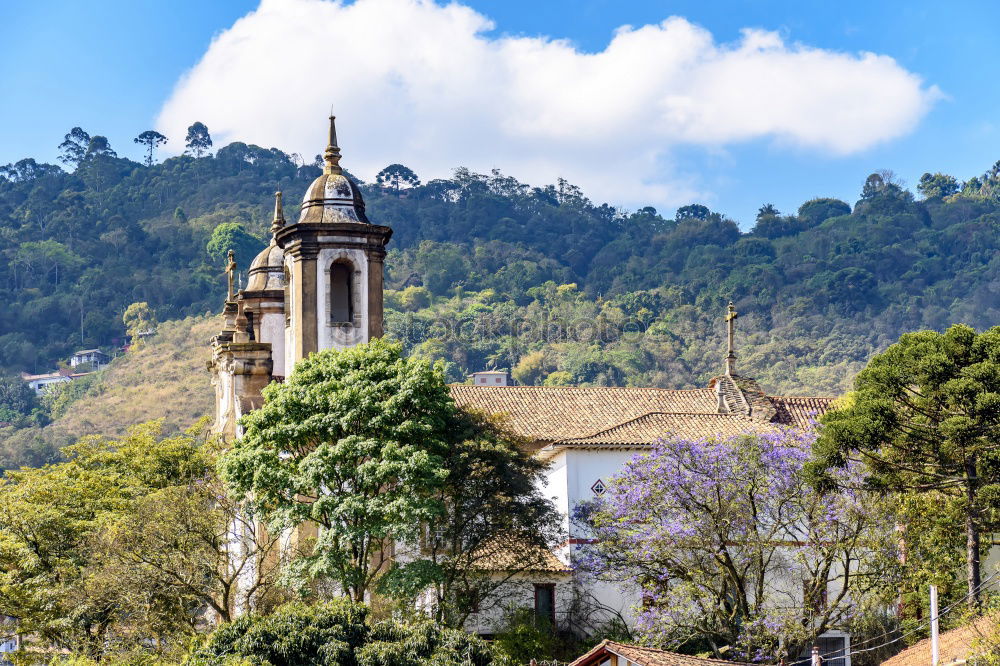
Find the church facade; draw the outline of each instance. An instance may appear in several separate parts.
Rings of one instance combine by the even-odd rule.
[[[233,289],[232,274],[224,310],[224,327],[213,339],[210,365],[216,396],[215,432],[231,440],[240,436],[238,418],[263,404],[261,390],[272,381],[283,381],[298,362],[314,352],[350,347],[383,335],[383,261],[392,230],[368,220],[361,192],[344,174],[332,116],[323,172],[307,190],[297,221],[285,221],[280,192],[277,196],[270,243],[251,263],[246,289]],[[681,436],[725,435],[768,430],[784,425],[804,426],[830,406],[831,398],[768,396],[754,380],[737,374],[733,335],[736,313],[731,304],[726,319],[729,346],[720,373],[704,389],[678,390],[652,388],[512,386],[480,382],[450,386],[457,406],[504,416],[510,428],[533,443],[533,453],[550,463],[543,491],[554,500],[563,517],[565,541],[554,550],[548,564],[529,584],[523,603],[560,621],[581,591],[571,574],[575,553],[588,539],[569,519],[575,504],[598,495],[624,462],[669,432]],[[631,621],[638,592],[598,584],[582,591],[606,615]],[[494,632],[496,617],[473,617],[470,629],[486,634]]]

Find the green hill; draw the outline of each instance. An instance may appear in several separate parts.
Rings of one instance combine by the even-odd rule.
[[[737,222],[696,203],[667,216],[649,207],[632,212],[593,202],[569,182],[532,188],[498,172],[484,175],[458,168],[453,177],[398,191],[363,184],[370,219],[395,229],[387,262],[387,331],[416,355],[446,360],[452,380],[488,366],[512,368],[520,382],[698,387],[722,367],[724,305],[732,299],[739,311],[738,368],[775,393],[838,393],[866,361],[905,331],[964,322],[981,329],[1000,321],[1000,166],[965,182],[938,174],[920,180],[920,201],[886,174],[859,175],[860,200],[853,205],[833,199],[814,199],[788,215],[763,205],[757,219]],[[218,250],[234,245],[243,268],[266,238],[275,190],[284,190],[288,219],[318,170],[278,150],[233,143],[202,159],[183,155],[148,167],[104,153],[87,156],[71,171],[26,160],[0,168],[0,273],[9,298],[0,315],[0,371],[48,371],[79,347],[113,347],[124,343],[121,315],[130,302],[147,301],[161,321],[219,312],[225,292]],[[109,393],[99,416],[74,415],[60,426],[68,433],[120,427],[128,418],[113,415],[111,395],[127,383],[108,384],[114,369],[98,384]],[[211,397],[206,374],[193,384],[176,388],[184,405],[170,419],[193,418]],[[208,323],[204,337],[169,354],[207,354]],[[134,376],[157,382],[157,363],[181,361],[166,354]],[[148,414],[169,409],[155,399]],[[87,406],[103,396],[88,396],[78,404]]]
[[[42,464],[55,458],[58,449],[82,435],[99,434],[113,437],[122,434],[130,425],[163,418],[166,432],[185,429],[214,410],[214,394],[206,364],[210,357],[209,339],[221,326],[221,317],[201,316],[163,323],[143,347],[115,359],[90,380],[77,380],[68,384],[80,392],[72,400],[60,405],[53,422],[44,427],[0,428],[0,468]]]

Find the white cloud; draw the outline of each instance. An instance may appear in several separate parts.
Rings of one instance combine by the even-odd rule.
[[[159,116],[158,129],[174,139],[171,147],[178,151],[187,126],[197,119],[207,124],[218,146],[234,139],[312,156],[325,146],[325,117],[333,105],[346,167],[366,179],[390,162],[407,163],[425,179],[446,176],[460,164],[481,171],[495,167],[534,184],[552,183],[559,175],[583,187],[591,198],[626,205],[652,203],[667,206],[685,203],[700,193],[697,177],[670,163],[671,147],[686,144],[717,148],[760,138],[836,156],[851,154],[911,132],[940,93],[884,55],[842,53],[787,43],[775,32],[745,30],[737,43],[717,44],[709,32],[677,16],[655,25],[619,27],[603,52],[585,54],[566,41],[547,38],[490,36],[493,24],[484,16],[460,4],[439,5],[429,0],[358,0],[351,5],[327,0],[263,0],[257,9],[217,36],[199,63],[180,80]]]

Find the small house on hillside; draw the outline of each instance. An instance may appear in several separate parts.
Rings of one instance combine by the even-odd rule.
[[[705,658],[679,654],[654,648],[625,644],[606,640],[572,662],[568,666],[711,666],[715,665],[738,666],[751,666],[744,663]]]
[[[70,360],[70,365],[73,369],[80,365],[89,364],[93,370],[98,370],[110,361],[110,357],[99,349],[77,350],[72,356]]]
[[[512,386],[513,382],[510,375],[507,371],[481,371],[472,373],[471,377],[473,385],[480,386]]]
[[[60,369],[51,373],[35,374],[21,373],[22,378],[36,394],[41,394],[49,385],[71,381],[73,372],[68,369]]]

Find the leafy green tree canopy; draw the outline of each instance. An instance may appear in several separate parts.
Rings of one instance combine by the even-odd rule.
[[[195,433],[162,438],[158,422],[135,426],[126,436],[115,442],[94,436],[84,438],[63,450],[66,461],[39,468],[8,471],[0,482],[0,613],[20,617],[20,628],[32,641],[47,648],[53,645],[99,657],[113,645],[148,638],[154,639],[192,631],[189,619],[199,604],[168,581],[134,562],[129,566],[118,557],[119,552],[103,547],[105,529],[115,521],[132,516],[141,499],[169,487],[185,486],[205,477],[211,469]],[[176,560],[188,557],[191,543],[174,542]]]
[[[65,135],[64,140],[59,146],[60,153],[59,160],[68,165],[77,166],[86,156],[88,147],[91,141],[91,136],[80,127],[73,127],[70,132]]]
[[[147,302],[137,302],[130,304],[123,314],[123,323],[131,340],[132,347],[136,349],[140,348],[142,344],[143,336],[154,331],[157,323],[155,314]]]
[[[247,267],[253,259],[265,246],[261,240],[247,232],[243,224],[238,222],[225,222],[215,227],[206,245],[206,250],[209,255],[220,264],[224,265],[229,250],[233,249],[237,263]]]
[[[273,383],[264,389],[265,405],[243,417],[244,435],[222,459],[222,474],[233,493],[254,503],[274,530],[295,529],[309,520],[321,527],[311,555],[303,556],[294,565],[303,578],[328,577],[338,583],[341,591],[360,601],[378,577],[391,540],[415,540],[422,525],[444,511],[437,493],[449,475],[444,460],[449,425],[455,412],[441,368],[401,356],[401,346],[379,339],[353,348],[319,352],[298,363],[285,384]]]
[[[710,209],[703,205],[697,204],[691,204],[677,209],[675,219],[679,221],[692,218],[699,219],[707,219],[711,213]]]
[[[798,217],[808,223],[804,228],[817,225],[830,218],[845,215],[851,214],[851,206],[845,202],[838,199],[830,198],[817,198],[806,202],[801,205],[798,211]]]
[[[502,657],[498,657],[486,642],[461,630],[448,629],[426,622],[407,624],[394,620],[374,621],[365,605],[340,599],[308,607],[300,603],[283,606],[271,615],[246,615],[217,630],[205,645],[196,652],[188,663],[192,666],[235,666],[248,663],[272,664],[284,666],[488,666],[506,662]]]
[[[953,195],[959,191],[959,185],[957,180],[952,176],[940,173],[931,174],[925,172],[921,177],[917,186],[917,191],[926,199],[942,198]]]
[[[117,157],[117,153],[111,148],[109,140],[105,136],[96,135],[91,137],[86,149],[84,159],[96,156],[101,156],[113,158]]]
[[[20,377],[12,376],[0,376],[0,421],[12,421],[17,415],[28,416],[38,405],[38,400],[34,391]]]
[[[186,149],[185,152],[192,154],[196,157],[200,157],[208,152],[211,148],[213,143],[210,135],[207,126],[200,122],[196,122],[188,128],[185,140]]]
[[[868,465],[867,485],[874,489],[908,494],[937,493],[958,503],[965,520],[967,578],[970,604],[977,605],[980,597],[980,536],[983,528],[995,525],[994,517],[1000,498],[1000,334],[1000,326],[981,333],[965,325],[954,325],[944,333],[926,331],[905,334],[884,352],[873,357],[866,368],[856,377],[853,401],[846,407],[829,411],[822,419],[823,429],[814,447],[815,457],[809,468],[817,484],[828,489],[834,486],[829,470],[847,465],[852,458],[859,458]]]

